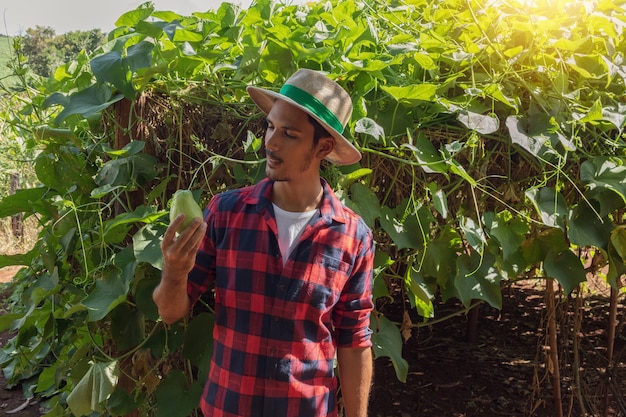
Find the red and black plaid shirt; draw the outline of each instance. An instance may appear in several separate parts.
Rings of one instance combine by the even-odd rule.
[[[324,195],[319,211],[306,226],[298,243],[283,266],[271,200],[273,181],[265,179],[257,185],[227,192],[213,197],[205,219],[208,224],[207,234],[198,253],[195,267],[189,276],[188,290],[192,303],[215,285],[216,310],[214,332],[214,347],[209,376],[201,402],[201,407],[205,415],[213,417],[255,416],[276,417],[317,417],[337,415],[336,384],[334,373],[334,360],[337,347],[371,347],[369,317],[373,307],[371,294],[374,246],[371,232],[361,218],[341,204],[328,185],[323,181]]]

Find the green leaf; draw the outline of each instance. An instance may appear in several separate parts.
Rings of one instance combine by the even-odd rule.
[[[381,215],[381,208],[377,196],[368,187],[361,183],[355,183],[350,188],[351,199],[346,201],[346,205],[352,209],[360,215],[368,226],[374,227],[376,218],[377,220]]]
[[[435,296],[430,287],[425,281],[422,273],[413,268],[410,268],[405,276],[405,284],[408,290],[408,296],[412,306],[413,306],[421,317],[428,318],[434,318],[434,306],[432,302]]]
[[[529,232],[529,227],[522,219],[517,216],[513,216],[509,211],[504,211],[496,214],[494,221],[488,225],[490,234],[496,238],[502,249],[504,259],[507,260],[519,251],[527,233]]]
[[[522,243],[522,250],[527,263],[530,265],[543,261],[550,251],[555,251],[557,252],[569,249],[569,244],[565,239],[565,235],[562,229],[556,228],[551,228],[541,232],[537,235],[528,239]]]
[[[138,7],[134,10],[125,13],[116,20],[115,26],[120,27],[126,26],[128,27],[132,27],[151,16],[155,9],[153,3],[149,2],[145,2]]]
[[[424,101],[434,102],[436,97],[437,85],[426,83],[416,84],[405,86],[382,86],[381,89],[390,95],[395,100],[402,104],[409,106],[414,106],[419,104]]]
[[[472,251],[470,256],[464,254],[460,256],[457,263],[458,268],[454,283],[458,293],[459,298],[467,309],[470,307],[474,299],[487,301],[493,308],[502,309],[502,297],[500,283],[505,278],[495,266],[495,258],[489,252],[483,252],[482,257],[479,253]]]
[[[624,232],[621,225],[619,228],[615,230],[615,236],[612,236],[607,253],[609,268],[607,275],[607,280],[614,289],[619,289],[623,285],[619,280],[626,272],[626,262],[624,259],[624,249],[623,245],[624,237]]]
[[[565,200],[561,194],[551,187],[544,187],[538,190],[536,189],[530,189],[525,193],[528,198],[533,204],[545,225],[549,227],[565,228],[564,224],[568,214],[568,209]]]
[[[112,310],[111,315],[111,335],[115,341],[116,347],[119,351],[127,351],[139,345],[145,338],[145,319],[143,314],[137,309],[133,308],[127,303],[122,303]]]
[[[508,116],[505,123],[510,135],[512,143],[517,145],[528,152],[530,155],[543,157],[546,151],[545,145],[548,140],[549,139],[545,136],[536,135],[538,136],[528,134],[528,121],[525,117],[517,116]]]
[[[391,360],[396,373],[397,378],[402,382],[406,383],[406,379],[408,374],[408,362],[402,356],[402,337],[399,329],[388,319],[382,315],[378,315],[372,319],[372,324],[377,325],[372,336],[373,351],[376,359],[382,357],[389,357]]]
[[[610,241],[615,251],[619,256],[621,258],[622,262],[626,263],[626,225],[620,225],[614,229],[611,233],[610,237]]]
[[[144,225],[133,237],[133,247],[135,256],[138,262],[144,262],[148,263],[160,271],[163,263],[161,248],[160,246],[163,234],[165,233],[165,226],[160,224],[153,224]]]
[[[135,209],[132,213],[124,213],[104,223],[104,236],[108,235],[114,228],[131,223],[146,223],[148,224],[153,223],[167,214],[167,211],[156,211],[156,207],[141,205]]]
[[[500,122],[496,115],[485,115],[462,109],[459,109],[457,119],[469,129],[482,134],[491,134],[498,131]]]
[[[189,323],[185,331],[185,336],[183,348],[183,356],[191,361],[192,364],[199,369],[198,375],[208,375],[209,366],[212,355],[214,318],[213,314],[204,312],[194,317]]]
[[[440,189],[436,189],[437,186],[436,183],[430,183],[429,188],[431,192],[433,206],[438,213],[445,219],[448,217],[448,213],[447,196],[445,192]]]
[[[387,271],[394,263],[390,256],[386,252],[377,250],[375,253],[374,264],[373,289],[372,293],[374,300],[383,297],[390,297],[389,289],[385,280],[385,274]]]
[[[151,277],[147,276],[142,278],[137,282],[135,290],[135,300],[137,307],[149,320],[156,321],[158,320],[159,316],[157,307],[152,298],[152,295],[156,287],[160,282],[160,277]]]
[[[582,283],[586,281],[586,272],[580,260],[570,249],[560,251],[550,251],[547,255],[544,261],[544,268],[548,276],[556,279],[563,288],[565,294],[569,294]]]
[[[66,96],[61,93],[54,93],[45,99],[43,106],[48,107],[52,105],[59,104],[65,108],[59,113],[55,119],[55,123],[61,123],[67,119],[70,115],[80,115],[85,118],[95,115],[115,103],[121,100],[124,96],[121,94],[113,95],[111,89],[104,84],[94,84],[94,85]]]
[[[45,367],[37,379],[37,385],[35,391],[37,393],[41,393],[51,389],[55,387],[60,381],[58,374],[59,370],[58,366],[53,365]]]
[[[36,187],[38,188],[21,189],[17,190],[14,194],[6,196],[0,200],[0,218],[11,216],[21,213],[29,213],[38,212],[42,214],[48,214],[41,202],[41,201],[47,193],[48,189],[44,187]]]
[[[67,398],[67,404],[74,415],[79,416],[89,416],[94,411],[98,412],[102,411],[101,403],[108,399],[113,392],[118,380],[119,372],[118,363],[115,361],[107,363],[92,363],[87,372],[69,394]]]
[[[593,190],[597,188],[604,188],[612,191],[616,193],[626,202],[626,166],[617,160],[606,156],[597,156],[589,160],[583,162],[580,169],[580,177],[582,181],[586,183],[589,189]]]
[[[420,132],[413,145],[407,144],[403,144],[403,146],[408,147],[414,152],[414,155],[426,173],[438,173],[447,174],[448,170],[448,167],[439,152],[435,148],[431,141],[428,140],[424,134]]]
[[[107,154],[113,157],[127,157],[138,154],[145,148],[145,142],[137,140],[132,140],[121,149],[115,149],[105,144],[102,147],[103,151]]]
[[[90,62],[92,70],[99,84],[103,85],[107,82],[116,87],[127,99],[132,100],[135,98],[136,92],[132,84],[132,73],[128,63],[120,51],[113,50],[93,58]]]
[[[16,265],[29,266],[40,254],[40,248],[35,248],[25,254],[5,255],[0,255],[0,268],[3,268],[7,266],[12,266]]]
[[[424,262],[422,266],[422,270],[425,277],[432,277],[436,279],[436,283],[440,286],[442,290],[450,289],[454,292],[453,285],[449,285],[456,273],[456,264],[461,243],[461,239],[458,233],[448,225],[439,236],[428,244],[425,249]]]
[[[381,209],[380,225],[389,235],[399,249],[409,248],[418,249],[422,247],[424,242],[425,230],[428,230],[429,224],[434,220],[428,209],[424,207],[421,208],[411,214],[406,215],[402,212],[398,212],[386,206]]]
[[[15,320],[20,319],[23,315],[19,313],[7,313],[5,314],[0,315],[0,332],[3,332],[9,329]]]
[[[384,141],[385,135],[384,129],[373,120],[369,118],[365,117],[357,121],[354,129],[356,133],[360,133],[369,135],[373,137],[377,141]]]
[[[121,303],[125,301],[129,288],[128,282],[123,281],[120,271],[110,271],[105,277],[97,280],[95,287],[83,301],[82,304],[88,309],[88,320],[92,322],[100,320],[106,316],[111,310]]]
[[[197,380],[188,388],[187,377],[181,370],[175,370],[169,372],[158,386],[155,394],[157,405],[157,410],[156,417],[187,417],[197,408],[202,393],[203,387]]]
[[[467,243],[475,250],[478,252],[482,252],[482,248],[486,245],[486,237],[484,232],[479,224],[469,217],[461,216],[459,220],[460,228],[463,232],[466,238]]]
[[[608,216],[600,218],[597,212],[586,201],[581,200],[578,204],[572,211],[568,220],[568,236],[572,244],[583,247],[588,246],[593,246],[606,250],[611,232],[614,226]]]

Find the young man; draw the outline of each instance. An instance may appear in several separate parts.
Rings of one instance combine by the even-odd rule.
[[[255,185],[217,195],[210,202],[203,222],[199,219],[177,236],[183,218],[182,214],[169,225],[162,242],[163,265],[161,282],[152,295],[165,322],[172,323],[187,315],[194,302],[204,293],[214,288],[216,305],[214,333],[214,347],[209,376],[201,401],[203,415],[214,417],[312,417],[337,416],[336,378],[333,371],[336,356],[346,417],[366,417],[372,370],[372,360],[369,321],[372,304],[373,239],[371,232],[360,217],[342,205],[320,174],[320,163],[325,158],[336,164],[351,164],[360,160],[360,153],[341,135],[352,112],[351,98],[339,85],[320,73],[305,69],[295,72],[278,93],[255,87],[247,87],[251,98],[266,115],[267,127],[265,138],[267,178]]]

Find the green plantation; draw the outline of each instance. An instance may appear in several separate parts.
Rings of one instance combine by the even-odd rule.
[[[355,109],[346,134],[364,154],[360,163],[345,167],[326,167],[324,174],[343,201],[365,219],[376,239],[375,299],[400,304],[414,320],[390,317],[377,309],[372,318],[376,361],[391,361],[399,380],[406,380],[410,365],[402,355],[403,334],[413,328],[437,325],[439,303],[456,298],[467,311],[481,302],[500,309],[503,288],[520,279],[534,279],[562,302],[585,286],[589,276],[598,277],[614,295],[605,308],[612,311],[623,298],[626,255],[626,15],[623,1],[573,2],[497,2],[461,0],[331,1],[289,6],[260,0],[245,11],[225,2],[217,10],[182,16],[145,4],[119,17],[114,31],[92,52],[81,52],[45,78],[32,76],[24,62],[21,87],[4,92],[0,165],[31,160],[35,178],[13,195],[1,188],[0,217],[22,214],[37,219],[40,229],[37,244],[27,253],[0,256],[0,266],[24,265],[13,285],[10,313],[0,316],[0,330],[11,330],[13,337],[0,352],[0,363],[10,385],[27,384],[30,393],[44,400],[48,416],[126,415],[140,409],[142,415],[176,417],[194,415],[209,363],[212,320],[210,300],[185,321],[167,327],[159,318],[150,295],[160,278],[160,240],[168,223],[171,197],[176,189],[189,189],[202,205],[217,192],[258,181],[264,174],[262,118],[244,91],[248,84],[274,89],[300,67],[324,71],[350,92]],[[555,323],[548,323],[552,367],[571,373],[571,364],[556,355],[560,335]],[[555,410],[576,401],[572,395],[556,398]],[[553,387],[560,387],[559,371],[551,373]],[[9,149],[24,157],[6,158]]]

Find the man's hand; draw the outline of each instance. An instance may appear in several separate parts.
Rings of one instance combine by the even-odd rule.
[[[161,283],[154,289],[153,298],[158,308],[159,314],[166,323],[170,324],[185,316],[188,312],[190,307],[187,292],[187,276],[195,264],[196,254],[205,235],[207,226],[201,219],[197,218],[181,233],[176,235],[184,220],[184,215],[181,214],[169,225],[164,235],[161,245],[163,260]]]

